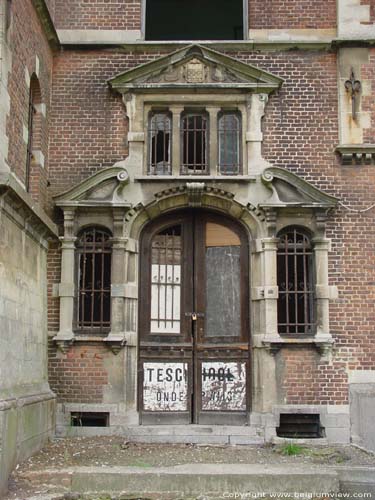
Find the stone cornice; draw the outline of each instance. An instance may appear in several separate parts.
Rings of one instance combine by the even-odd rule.
[[[25,219],[25,225],[29,227],[33,227],[37,234],[40,234],[45,237],[58,237],[58,228],[39,206],[22,187],[12,173],[0,173],[0,198],[10,199],[10,204],[16,207],[14,216],[18,219]],[[24,213],[24,217],[21,217],[21,207]]]
[[[60,42],[52,19],[48,8],[44,0],[32,0],[32,3],[37,13],[42,25],[46,35],[48,41],[52,49],[56,49],[60,46]]]

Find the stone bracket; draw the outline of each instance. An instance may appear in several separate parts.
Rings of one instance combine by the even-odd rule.
[[[122,335],[114,335],[110,334],[105,338],[104,337],[103,342],[107,345],[114,355],[117,355],[120,351],[126,344],[127,342],[124,336]]]
[[[57,335],[52,339],[55,343],[56,344],[58,349],[64,354],[66,354],[71,346],[72,346],[75,340],[75,339],[74,335],[70,337],[65,337]]]

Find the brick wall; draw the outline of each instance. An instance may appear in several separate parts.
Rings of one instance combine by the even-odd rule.
[[[249,0],[249,25],[250,29],[278,29],[282,28],[295,29],[304,29],[315,28],[324,29],[336,27],[336,0],[318,0],[314,1],[306,0]]]
[[[47,113],[47,118],[41,118],[41,136],[40,140],[41,150],[45,158],[45,165],[43,169],[36,167],[32,172],[32,195],[44,206],[47,196],[48,154],[48,123],[50,96],[52,63],[52,54],[38,18],[30,0],[14,0],[11,5],[11,26],[9,34],[9,44],[12,55],[12,64],[8,79],[8,92],[10,96],[10,111],[7,119],[6,132],[9,140],[8,163],[11,169],[24,184],[26,180],[26,155],[27,145],[24,139],[24,127],[28,127],[29,99],[29,90],[26,79],[26,71],[30,77],[37,70],[36,55],[39,60],[39,81],[41,89],[42,102],[46,105]]]
[[[50,160],[51,168],[51,193],[56,194],[68,188],[102,168],[107,167],[127,156],[126,142],[127,120],[125,109],[120,96],[111,92],[106,81],[121,71],[156,57],[154,54],[125,54],[119,51],[109,54],[105,51],[65,51],[57,56],[55,62],[53,100],[51,120]]]
[[[100,344],[73,346],[65,356],[51,346],[49,360],[49,380],[51,388],[54,392],[58,394],[59,402],[94,403],[101,403],[103,398],[103,388],[108,382],[108,373],[104,366],[104,360],[108,353],[108,349],[104,346]]]
[[[369,82],[373,82],[375,78],[375,49],[369,49],[369,57],[368,64],[362,65],[361,72],[361,79]],[[362,108],[363,112],[368,112],[371,116],[371,124],[375,124],[375,89],[373,85],[371,85],[371,91],[370,95],[362,96]],[[374,127],[364,128],[363,142],[371,144],[375,143],[375,132]],[[374,9],[375,7],[375,0],[374,2]],[[374,19],[375,22],[375,16]]]
[[[141,0],[113,0],[110,2],[103,0],[92,1],[80,0],[69,1],[63,0],[55,0],[55,21],[57,29],[103,29],[108,30],[112,29],[119,30],[141,30]]]

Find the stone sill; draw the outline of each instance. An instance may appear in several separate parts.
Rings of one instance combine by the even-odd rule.
[[[226,176],[210,175],[181,175],[177,176],[169,175],[147,175],[143,176],[137,176],[133,179],[137,182],[179,182],[184,181],[193,182],[191,181],[200,182],[243,182],[245,183],[256,182],[256,177],[254,176],[237,175],[237,176],[230,175]]]
[[[265,337],[261,340],[264,347],[269,350],[271,354],[276,354],[281,348],[286,347],[299,347],[312,345],[319,351],[321,355],[325,355],[329,353],[333,346],[334,342],[332,338],[329,334],[324,335],[314,336],[309,336],[304,338],[298,337],[284,337],[280,336],[276,337]]]
[[[336,147],[335,150],[341,157],[343,165],[348,166],[375,165],[375,144],[341,144]]]

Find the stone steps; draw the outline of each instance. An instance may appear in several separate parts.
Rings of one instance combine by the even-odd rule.
[[[104,427],[73,427],[69,429],[69,437],[88,437],[102,435],[119,435],[132,442],[145,443],[190,444],[244,445],[263,444],[264,442],[263,429],[257,426],[227,426],[219,425],[215,426],[203,425],[147,425],[143,426],[113,427],[108,428]]]
[[[152,467],[148,468],[134,467],[80,467],[28,472],[25,479],[33,483],[37,482],[51,485],[55,488],[59,486],[72,493],[86,494],[134,495],[142,497],[157,494],[164,498],[194,498],[198,496],[202,498],[236,498],[232,495],[236,492],[250,494],[263,495],[279,493],[308,493],[312,495],[324,492],[335,493],[340,491],[339,475],[334,468],[310,467],[295,467],[291,469],[284,466],[252,464],[187,464],[169,467]]]

